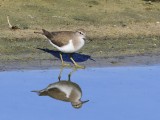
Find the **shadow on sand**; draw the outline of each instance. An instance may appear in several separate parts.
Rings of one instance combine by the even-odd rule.
[[[72,54],[73,59],[77,62],[83,62],[88,60],[89,59],[93,61],[95,61],[95,60],[91,58],[91,56],[83,54],[75,53]],[[51,54],[52,55],[57,58],[60,59],[60,54],[59,56],[60,52],[58,51],[51,50],[46,48],[47,49],[40,48],[36,48],[38,49]],[[68,54],[64,53],[63,54],[63,60],[67,62],[71,62],[71,61]]]

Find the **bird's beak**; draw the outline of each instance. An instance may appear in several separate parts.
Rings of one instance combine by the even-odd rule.
[[[86,42],[87,43],[91,42],[93,40],[89,37],[87,35],[84,39]]]
[[[87,39],[86,35],[83,39],[86,40],[87,40]]]
[[[82,104],[89,102],[89,100],[85,100],[87,101],[82,101]]]

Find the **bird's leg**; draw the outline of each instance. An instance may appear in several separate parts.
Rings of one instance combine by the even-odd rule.
[[[71,81],[71,74],[72,73],[68,74],[68,81]]]
[[[68,74],[68,81],[71,81],[71,76],[73,73],[74,72],[78,70],[75,68]]]
[[[61,81],[61,76],[63,71],[63,67],[61,67],[60,72],[58,78],[59,81]]]
[[[62,55],[62,53],[60,53],[60,57],[63,68],[64,67],[70,66],[70,64],[64,63]]]
[[[73,59],[71,54],[70,53],[70,58],[73,63],[77,69],[78,68],[85,69],[85,66],[81,66],[74,61],[74,59]]]

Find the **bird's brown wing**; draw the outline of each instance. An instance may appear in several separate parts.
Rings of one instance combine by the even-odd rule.
[[[51,32],[52,37],[50,39],[52,43],[60,47],[61,47],[68,44],[69,43],[69,39],[70,40],[73,38],[74,34],[74,32],[70,31],[61,31],[59,32]]]
[[[57,88],[52,88],[48,90],[48,94],[49,96],[59,100],[66,101],[68,101],[68,99],[65,94],[66,93],[64,93]]]
[[[54,44],[60,47],[61,47],[68,44],[69,42],[69,40],[73,39],[75,35],[75,32],[71,31],[62,31],[54,32],[50,32],[44,29],[42,29],[43,33],[43,35],[44,35]]]

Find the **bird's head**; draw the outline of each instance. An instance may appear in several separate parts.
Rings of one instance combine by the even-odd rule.
[[[85,100],[87,101],[83,101],[73,102],[71,103],[73,107],[77,109],[81,108],[83,104],[88,102],[90,100]]]
[[[85,30],[83,29],[78,29],[77,31],[76,29],[76,34],[83,39],[87,38],[86,37]]]

